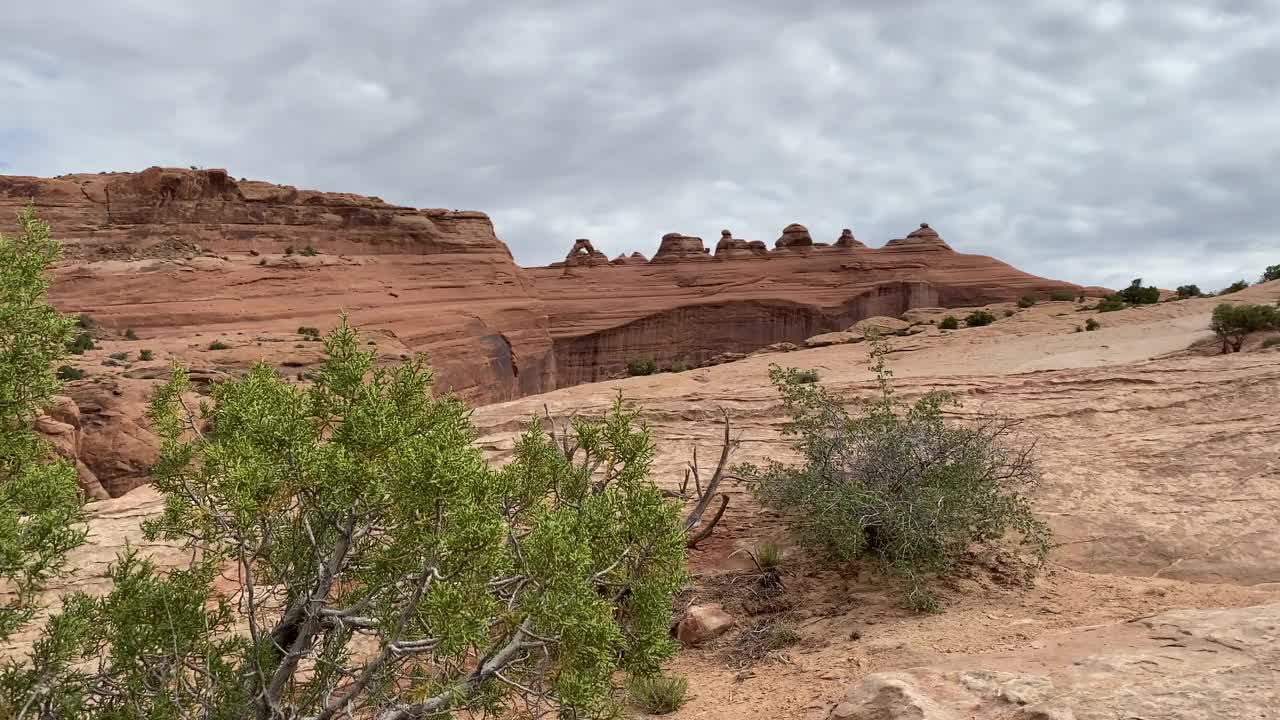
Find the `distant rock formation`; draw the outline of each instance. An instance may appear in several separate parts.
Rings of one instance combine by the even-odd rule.
[[[918,229],[910,233],[904,238],[890,240],[886,243],[885,248],[907,246],[917,248],[935,248],[951,250],[950,246],[945,243],[939,234],[926,223],[921,223]]]
[[[625,253],[621,253],[609,263],[613,265],[629,265],[644,264],[648,262],[644,255],[638,252],[633,252],[630,256]]]
[[[857,240],[854,236],[851,229],[845,228],[840,236],[833,245],[838,248],[865,248],[866,245]]]
[[[721,231],[721,237],[715,249],[715,258],[720,259],[746,258],[767,255],[767,246],[761,241],[750,241],[734,238],[730,230],[726,229]]]
[[[589,239],[578,238],[566,257],[564,263],[567,267],[605,265],[609,263],[607,256],[596,250]]]
[[[779,249],[786,249],[807,248],[813,246],[813,241],[807,228],[799,223],[792,223],[784,228],[781,235],[775,243],[775,247]]]
[[[669,233],[663,236],[658,250],[651,263],[671,263],[685,261],[707,261],[713,259],[709,254],[709,249],[704,247],[703,238],[680,235],[680,233]]]

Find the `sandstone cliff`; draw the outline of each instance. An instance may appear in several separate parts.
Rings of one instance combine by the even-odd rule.
[[[68,175],[50,179],[0,176],[0,227],[7,227],[17,209],[30,200],[67,246],[66,261],[56,274],[53,298],[64,311],[92,313],[104,329],[119,333],[129,329],[153,344],[236,332],[270,336],[275,341],[302,325],[327,330],[345,310],[360,327],[388,337],[388,352],[427,352],[442,388],[453,388],[469,401],[490,402],[620,375],[629,357],[653,358],[660,365],[698,365],[724,353],[743,353],[840,329],[869,316],[898,315],[910,308],[980,304],[1080,287],[1029,275],[991,258],[957,253],[927,224],[880,249],[869,249],[846,229],[834,243],[815,243],[803,224],[785,226],[771,251],[762,240],[743,240],[724,230],[713,254],[701,238],[674,232],[664,235],[651,261],[637,252],[611,261],[585,238],[575,241],[564,261],[545,268],[520,269],[484,213],[398,207],[375,197],[311,191],[232,177],[224,170],[151,168],[142,172]],[[232,372],[257,359],[249,348],[232,364],[221,355],[214,364]],[[271,352],[282,368],[294,367],[286,353]]]
[[[67,262],[57,271],[51,297],[63,311],[91,313],[102,327],[116,332],[131,329],[144,340],[159,341],[235,332],[290,332],[300,326],[331,327],[343,310],[362,328],[390,333],[408,350],[429,354],[441,388],[453,388],[470,400],[497,400],[540,391],[551,387],[550,344],[546,316],[527,279],[483,213],[409,208],[358,195],[315,192],[261,182],[236,180],[223,171],[150,168],[144,172],[71,175],[50,179],[0,176],[0,228],[9,229],[17,209],[31,201],[67,247]]]

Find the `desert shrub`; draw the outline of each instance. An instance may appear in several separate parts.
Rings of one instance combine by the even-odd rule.
[[[1049,296],[1052,301],[1071,301],[1075,298],[1075,294],[1073,292],[1066,290],[1058,290],[1056,291],[1052,291]]]
[[[80,313],[76,319],[76,325],[83,330],[90,330],[97,326],[96,320],[93,319],[92,316],[86,313]]]
[[[687,364],[682,360],[678,360],[669,365],[669,372],[678,373],[687,371],[689,368]]]
[[[765,659],[788,647],[795,645],[800,642],[801,637],[791,624],[793,613],[787,613],[757,619],[741,630],[728,651],[728,657],[736,666],[746,666]]]
[[[752,554],[754,560],[760,570],[768,572],[777,570],[780,567],[783,556],[782,548],[777,543],[771,542],[765,542],[756,546]]]
[[[1030,296],[1023,296],[1018,299],[1017,304],[1019,308],[1029,308],[1035,305],[1037,302],[1035,298]]]
[[[627,370],[630,376],[645,376],[654,374],[658,370],[656,362],[651,358],[631,358],[626,361]]]
[[[134,341],[138,340],[138,336],[132,328],[127,328],[124,334],[124,338],[127,340]]]
[[[127,352],[117,352],[109,354],[109,358],[121,361],[127,361],[131,355]]]
[[[1194,284],[1180,286],[1176,289],[1177,297],[1180,299],[1185,299],[1195,297],[1200,297],[1202,293],[1198,286]]]
[[[304,256],[314,256],[318,255],[318,251],[312,246],[309,244],[299,253]]]
[[[257,264],[261,266],[265,266],[267,263],[267,259],[265,258],[260,258]]]
[[[1259,282],[1262,283],[1280,279],[1280,264],[1268,266],[1261,275]]]
[[[1243,279],[1235,282],[1220,291],[1217,295],[1226,295],[1241,291],[1249,287],[1249,283]]]
[[[1266,339],[1262,344],[1262,348],[1267,349],[1274,347],[1280,346],[1280,337],[1272,337]]]
[[[1269,329],[1280,329],[1280,309],[1269,305],[1231,304],[1220,304],[1214,310],[1211,318],[1210,329],[1220,338],[1222,353],[1237,352],[1242,348],[1248,335],[1254,332]]]
[[[816,370],[810,369],[806,369],[802,370],[796,370],[793,377],[797,383],[817,383],[819,380],[819,374]]]
[[[297,333],[310,341],[319,341],[321,338],[321,334],[318,328],[307,326],[301,326],[297,328]]]
[[[345,321],[325,341],[327,358],[313,385],[292,385],[262,363],[241,377],[212,385],[212,401],[195,410],[180,401],[191,386],[181,367],[155,395],[149,415],[162,443],[152,482],[165,499],[164,510],[144,524],[147,539],[175,543],[193,562],[189,569],[162,569],[128,552],[113,567],[113,589],[104,597],[70,594],[29,657],[0,672],[0,707],[21,707],[33,688],[57,688],[56,715],[46,715],[39,695],[40,718],[281,718],[602,717],[618,712],[614,675],[653,676],[676,649],[668,629],[673,598],[684,577],[686,539],[679,510],[650,480],[653,440],[619,398],[602,420],[572,422],[573,455],[568,456],[535,420],[517,441],[511,462],[501,469],[488,465],[463,402],[448,394],[432,397],[430,370],[417,357],[395,367],[380,367]],[[227,565],[244,570],[220,579]]]
[[[628,684],[628,693],[631,703],[648,714],[659,715],[672,713],[684,705],[687,699],[688,683],[684,677],[649,676],[647,677],[634,677]]]
[[[1098,330],[1101,326],[1100,322],[1093,318],[1088,318],[1085,324],[1085,331],[1093,331]]]
[[[58,456],[49,443],[33,430],[32,423],[65,381],[84,377],[72,366],[53,367],[65,357],[77,320],[60,313],[47,302],[48,272],[60,254],[60,244],[50,237],[50,228],[28,207],[17,216],[17,233],[0,233],[0,586],[5,589],[0,601],[0,641],[9,647],[8,639],[29,623],[41,606],[36,597],[49,581],[59,575],[68,552],[84,541],[83,500],[74,466]],[[19,717],[22,703],[7,703],[0,693],[0,716]],[[42,706],[33,703],[29,717],[43,715]],[[0,679],[9,672],[7,658]]]
[[[1084,330],[1083,326],[1076,325],[1074,331],[1077,333],[1084,332]]]
[[[224,350],[229,348],[229,345],[220,340],[215,340],[208,345],[208,349],[212,351]]]
[[[91,333],[83,330],[75,333],[67,342],[66,349],[71,354],[79,355],[85,352],[96,348],[96,343]]]
[[[1127,305],[1123,298],[1118,294],[1110,294],[1103,298],[1098,305],[1096,309],[1100,312],[1111,312],[1125,309]]]
[[[996,318],[992,313],[984,310],[980,310],[972,313],[967,317],[965,322],[968,327],[977,327],[989,325],[995,322]]]
[[[955,330],[959,328],[959,322],[957,318],[951,315],[947,315],[939,322],[938,327],[943,330]]]
[[[102,361],[102,365],[108,367],[122,367],[127,364],[123,362],[114,358],[108,358]]]
[[[770,460],[764,467],[742,466],[736,470],[764,505],[782,514],[808,546],[824,549],[838,559],[873,558],[904,580],[907,604],[916,609],[931,609],[937,602],[928,587],[930,578],[953,571],[974,544],[995,543],[1013,529],[1042,559],[1048,548],[1049,529],[1033,515],[1024,491],[1040,478],[1029,447],[1018,442],[1016,422],[985,415],[966,425],[946,421],[943,409],[959,404],[953,395],[933,391],[909,406],[896,398],[885,362],[885,348],[879,344],[872,350],[880,395],[854,416],[844,409],[844,399],[818,385],[797,382],[794,369],[771,367],[770,376],[791,418],[783,428],[804,460],[794,467]]]
[[[1005,318],[1012,317],[1015,315],[1014,311],[1010,309],[1006,309],[1003,314]]]
[[[71,381],[83,379],[86,375],[85,371],[69,365],[61,365],[56,372],[57,379],[61,381]]]
[[[287,246],[284,250],[284,256],[292,256],[295,252],[293,246]]]
[[[154,354],[152,350],[148,349],[142,349],[139,354],[139,359],[142,361],[149,361],[154,358]]]
[[[1159,302],[1159,289],[1153,286],[1143,287],[1141,278],[1136,278],[1131,281],[1130,286],[1120,291],[1118,294],[1123,301],[1130,304],[1151,304]]]

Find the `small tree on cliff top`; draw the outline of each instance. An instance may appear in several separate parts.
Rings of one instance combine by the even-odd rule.
[[[83,541],[84,533],[79,523],[83,501],[78,490],[76,470],[67,462],[54,457],[49,445],[34,432],[30,424],[60,386],[51,366],[64,355],[76,321],[59,313],[46,303],[47,281],[45,274],[59,254],[59,245],[49,237],[49,226],[36,218],[31,207],[19,214],[19,232],[12,236],[0,234],[0,586],[8,591],[8,599],[0,602],[0,639],[6,639],[32,616],[34,608],[32,601],[42,584],[58,572],[68,552]]]
[[[451,397],[432,398],[429,371],[417,358],[395,368],[379,368],[345,321],[324,340],[328,358],[309,388],[287,383],[265,366],[213,388],[215,404],[192,414],[182,401],[188,382],[181,368],[156,396],[150,413],[164,444],[154,483],[165,496],[165,512],[146,527],[149,538],[181,541],[198,560],[189,571],[164,573],[129,555],[115,569],[116,590],[101,600],[76,595],[49,626],[46,653],[37,652],[10,696],[11,708],[29,701],[38,686],[58,688],[37,698],[42,717],[143,718],[437,718],[458,710],[589,718],[613,712],[615,671],[651,675],[674,648],[668,633],[671,600],[682,581],[686,539],[678,509],[648,479],[654,444],[619,398],[604,421],[574,421],[575,441],[590,461],[573,464],[536,422],[517,442],[513,461],[499,471],[485,463],[463,404]],[[235,582],[219,603],[211,586],[219,573]]]

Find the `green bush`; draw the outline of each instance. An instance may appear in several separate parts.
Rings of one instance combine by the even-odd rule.
[[[66,569],[66,554],[85,540],[86,532],[83,516],[84,496],[79,487],[75,465],[60,457],[31,425],[65,381],[84,377],[76,368],[58,365],[65,357],[78,321],[59,312],[48,303],[49,273],[61,253],[61,245],[50,237],[50,226],[36,217],[32,205],[18,213],[15,233],[0,232],[0,584],[6,596],[0,602],[0,643],[7,647],[0,682],[14,673],[13,663],[23,657],[19,646],[54,656],[62,652],[55,646],[12,641],[14,634],[25,629],[48,605],[39,594]],[[47,711],[45,691],[60,692],[59,684],[37,676],[22,694],[0,691],[0,717],[43,717]],[[15,224],[12,215],[2,224],[7,228]]]
[[[1240,351],[1248,335],[1254,332],[1270,329],[1280,329],[1280,309],[1270,305],[1227,304],[1219,304],[1214,310],[1211,319],[1210,328],[1220,339],[1223,353]]]
[[[632,704],[647,713],[654,715],[662,715],[671,713],[683,706],[687,699],[688,684],[686,678],[678,677],[650,676],[633,678],[628,684],[628,693]]]
[[[1185,299],[1202,296],[1202,293],[1198,286],[1194,284],[1180,286],[1176,289],[1177,297],[1180,299]]]
[[[1264,271],[1260,278],[1259,282],[1262,283],[1280,279],[1280,264],[1268,266]]]
[[[1005,318],[1012,317],[1015,315],[1014,311],[1010,309],[1006,309],[1003,314]]]
[[[307,326],[301,326],[297,329],[297,333],[310,341],[319,341],[321,338],[321,334],[318,328]]]
[[[1153,304],[1158,302],[1160,294],[1159,289],[1153,286],[1143,287],[1141,278],[1132,279],[1131,285],[1118,293],[1120,297],[1124,302],[1135,305],[1140,304]]]
[[[62,365],[57,369],[56,374],[57,379],[63,381],[71,381],[83,379],[86,375],[86,371],[67,365]]]
[[[1249,283],[1244,280],[1238,280],[1219,292],[1218,295],[1226,295],[1241,291],[1249,287]]]
[[[96,321],[88,314],[82,313],[77,316],[76,325],[80,328],[86,330],[90,330],[96,327]]]
[[[301,255],[306,256],[314,256],[318,255],[318,251],[312,246],[309,244],[301,251]]]
[[[139,359],[142,361],[149,361],[153,359],[154,355],[152,350],[148,349],[142,349],[139,354]]]
[[[972,424],[949,423],[943,410],[959,403],[950,393],[931,392],[909,406],[896,398],[885,362],[886,348],[878,344],[872,352],[881,393],[855,416],[848,413],[845,399],[817,385],[797,381],[796,370],[771,366],[770,377],[791,417],[784,430],[805,462],[794,467],[770,460],[763,468],[746,465],[735,469],[765,506],[784,515],[806,545],[828,551],[838,559],[873,558],[905,581],[907,604],[921,610],[937,606],[928,585],[933,577],[950,573],[967,557],[973,545],[995,543],[1013,529],[1041,560],[1049,548],[1050,530],[1034,516],[1024,491],[1040,478],[1028,446],[1018,442],[1016,423],[993,416],[979,416]]]
[[[776,571],[781,565],[783,554],[781,547],[777,543],[771,542],[766,542],[757,545],[752,553],[754,561],[760,570],[767,572]]]
[[[1262,348],[1267,349],[1274,347],[1280,346],[1280,337],[1272,337],[1266,339],[1262,344]]]
[[[796,382],[801,383],[817,383],[819,380],[819,374],[816,370],[810,369],[806,369],[802,370],[796,370],[793,376]]]
[[[127,340],[134,341],[138,340],[138,336],[132,328],[127,328],[124,334],[124,338]]]
[[[296,252],[292,246],[286,246],[284,253],[285,256],[291,256]]]
[[[208,349],[212,351],[225,350],[231,346],[219,340],[215,340],[208,345]]]
[[[116,360],[125,361],[129,360],[130,354],[127,352],[118,352],[114,353],[110,353],[109,357]]]
[[[574,419],[563,447],[535,421],[516,441],[510,462],[500,469],[487,463],[464,403],[447,393],[431,394],[431,373],[420,358],[383,368],[345,322],[327,338],[328,356],[313,385],[292,384],[261,363],[241,377],[213,384],[210,403],[183,404],[191,383],[180,367],[156,393],[148,415],[162,447],[151,477],[164,509],[144,524],[147,541],[171,543],[191,565],[164,569],[128,550],[113,566],[106,596],[69,592],[28,654],[7,661],[0,677],[0,709],[20,708],[33,697],[34,718],[382,718],[515,717],[536,706],[539,717],[617,717],[620,710],[613,679],[622,673],[651,678],[676,649],[669,630],[673,599],[684,578],[686,536],[679,506],[663,496],[649,476],[656,447],[636,414],[618,399],[600,421]],[[227,562],[244,570],[222,577]]]
[[[658,370],[656,362],[651,358],[631,358],[626,361],[627,368],[629,376],[645,376],[655,374]]]
[[[943,330],[957,330],[959,327],[959,322],[957,318],[951,315],[946,315],[939,323],[938,327]]]
[[[66,345],[66,350],[72,354],[79,355],[85,352],[96,348],[96,344],[92,335],[87,331],[76,332]]]
[[[1088,318],[1085,324],[1085,331],[1093,331],[1098,330],[1101,326],[1100,322],[1093,318]]]
[[[1075,298],[1075,294],[1071,291],[1065,290],[1057,290],[1050,293],[1050,299],[1054,301],[1071,301]]]
[[[670,365],[668,370],[669,372],[678,373],[687,371],[690,367],[682,360],[677,360]]]
[[[993,313],[983,310],[972,312],[965,320],[967,327],[977,327],[989,325],[997,321]]]
[[[1118,294],[1110,294],[1103,298],[1097,307],[1098,312],[1108,312],[1117,311],[1125,309],[1127,305],[1123,298]]]
[[[1030,296],[1023,296],[1017,300],[1017,304],[1019,308],[1029,308],[1033,306],[1037,303],[1036,299]]]

